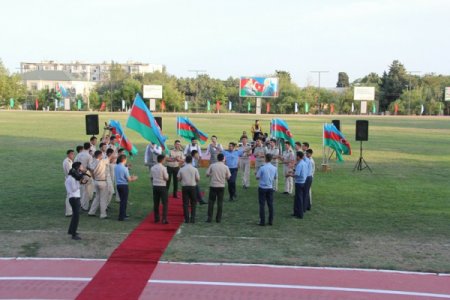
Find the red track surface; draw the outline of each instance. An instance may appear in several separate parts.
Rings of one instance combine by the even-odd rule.
[[[450,299],[450,276],[437,274],[340,269],[306,268],[248,265],[159,263],[139,299],[142,299],[296,299]],[[97,260],[57,259],[0,259],[0,299],[74,299],[103,265],[105,261]]]

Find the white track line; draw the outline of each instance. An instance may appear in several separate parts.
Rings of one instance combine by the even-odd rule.
[[[415,292],[394,290],[373,289],[355,288],[350,288],[327,286],[292,285],[274,284],[252,283],[224,282],[200,281],[163,280],[151,280],[147,283],[156,284],[183,285],[219,286],[232,287],[246,287],[261,288],[284,289],[317,290],[316,291],[346,292],[376,294],[397,295],[407,296],[424,297],[441,298],[450,299],[450,294],[443,294],[419,292]],[[92,278],[88,277],[16,277],[0,277],[0,281],[64,281],[87,282],[91,281]]]
[[[274,284],[245,283],[225,282],[194,281],[164,280],[149,280],[150,283],[164,284],[181,285],[192,285],[215,286],[238,287],[272,288],[275,289],[290,289],[313,290],[323,291],[344,292],[351,292],[375,294],[400,295],[405,296],[427,297],[440,298],[450,299],[450,294],[443,294],[429,293],[415,292],[391,290],[374,289],[352,288],[348,288],[325,286],[290,285]]]

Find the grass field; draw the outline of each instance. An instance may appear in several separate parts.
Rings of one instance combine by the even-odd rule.
[[[251,189],[245,190],[238,184],[238,202],[225,202],[222,224],[209,224],[202,222],[206,215],[206,206],[199,206],[197,224],[183,225],[164,255],[163,260],[257,263],[322,266],[336,266],[450,272],[450,118],[406,117],[363,117],[369,120],[369,141],[364,143],[364,157],[373,171],[351,172],[359,156],[359,144],[351,142],[354,153],[342,164],[332,163],[332,171],[328,173],[316,172],[313,185],[313,209],[303,220],[291,219],[292,199],[279,193],[275,194],[275,215],[274,226],[259,227],[256,182],[253,177]],[[83,113],[27,112],[14,112],[0,111],[0,153],[3,160],[0,175],[0,202],[2,214],[0,221],[0,256],[77,257],[107,257],[123,239],[152,209],[152,198],[147,169],[143,165],[143,153],[147,143],[134,132],[127,130],[128,135],[141,152],[131,161],[133,166],[132,172],[141,178],[131,186],[129,213],[132,217],[130,222],[117,222],[118,205],[114,202],[109,220],[90,218],[83,214],[80,221],[81,243],[70,240],[66,232],[69,221],[64,215],[65,190],[63,184],[62,162],[66,150],[86,141]],[[322,124],[336,118],[340,119],[344,134],[353,142],[355,121],[359,117],[285,116],[296,139],[309,142],[315,151],[316,165],[321,166]],[[216,134],[222,144],[237,140],[244,129],[249,131],[255,115],[222,115],[203,114],[189,116],[192,121],[208,134]],[[163,115],[163,128],[171,145],[175,138],[175,114]],[[125,123],[127,114],[103,114],[99,115],[101,123],[113,118]],[[264,129],[268,129],[268,122],[273,116],[260,116]],[[202,177],[202,190],[207,190],[207,181]]]

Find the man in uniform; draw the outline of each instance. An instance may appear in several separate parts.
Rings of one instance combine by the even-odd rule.
[[[210,223],[212,221],[214,206],[216,199],[218,205],[216,217],[216,222],[221,223],[223,204],[223,199],[224,195],[225,183],[231,176],[230,170],[224,163],[224,157],[223,153],[219,153],[217,157],[219,162],[210,165],[205,175],[210,178],[209,202],[208,203],[208,217],[206,222]]]
[[[295,156],[290,144],[289,141],[285,141],[285,151],[283,151],[283,154],[281,160],[283,163],[283,174],[285,178],[285,186],[283,195],[284,194],[291,195],[293,192],[293,177],[289,175],[292,170],[293,170],[295,163]]]
[[[196,187],[200,179],[199,171],[192,165],[192,156],[186,156],[185,164],[178,173],[177,178],[181,181],[182,187],[182,194],[183,208],[185,223],[195,223],[196,207],[197,198],[196,195]],[[189,213],[189,206],[191,206],[191,213]]]
[[[72,166],[75,154],[74,155],[74,150],[70,149],[71,150],[67,150],[66,155],[67,155],[63,162],[63,172],[64,170],[65,180],[69,176],[69,172],[72,168]],[[65,216],[68,217],[72,216],[72,209],[71,205],[69,201],[69,195],[70,194],[66,193],[65,206]]]
[[[271,154],[271,159],[270,163],[278,170],[278,160],[280,157],[280,151],[276,143],[277,143],[276,139],[272,139],[274,138],[270,139],[269,145],[266,150],[266,154]],[[278,190],[278,178],[277,176],[273,182],[274,183],[273,190],[276,191]]]
[[[84,184],[80,185],[80,191],[81,195],[80,199],[81,207],[82,210],[87,211],[89,210],[89,203],[92,196],[92,192],[90,186],[91,184],[92,186],[92,178],[89,177],[86,184]],[[83,149],[80,153],[79,152],[75,158],[75,162],[80,162],[84,170],[88,170],[90,164],[92,160],[92,156],[89,154],[91,143],[87,142],[83,144]]]
[[[191,154],[192,158],[192,165],[196,168],[198,169],[199,167],[199,154],[197,150],[192,150]],[[203,200],[203,198],[201,192],[199,182],[196,186],[196,196],[197,202],[201,204],[202,205],[207,203]]]
[[[91,155],[93,156],[96,150],[97,138],[98,137],[92,136],[90,139],[90,148],[89,150]]]
[[[309,172],[307,179],[309,190],[307,208],[307,210],[311,210],[312,202],[312,190],[311,188],[315,171],[315,164],[314,160],[312,156],[313,154],[313,150],[309,148],[306,151],[306,156],[308,157],[310,165]]]
[[[167,216],[168,210],[168,192],[167,181],[169,180],[169,176],[166,168],[163,164],[165,160],[165,155],[161,154],[157,156],[157,164],[151,168],[151,177],[153,188],[154,217],[154,222],[157,223],[160,221],[160,212],[159,208],[161,202],[163,207],[162,220],[162,224],[168,224]]]
[[[239,148],[243,153],[242,154],[239,159],[239,170],[241,171],[243,188],[246,189],[250,186],[250,164],[251,146],[248,142],[247,136],[242,136],[241,139],[241,144]]]
[[[295,182],[295,186],[294,211],[293,216],[302,219],[304,214],[304,210],[303,209],[304,205],[305,185],[307,174],[307,167],[306,163],[303,159],[304,153],[299,150],[296,154],[297,165],[296,165],[294,174],[293,174]]]
[[[266,148],[263,146],[262,141],[262,140],[258,138],[255,143],[255,147],[254,148],[253,153],[256,159],[255,164],[255,174],[256,174],[260,167],[264,164],[265,160]]]
[[[277,178],[277,168],[271,164],[272,154],[265,154],[265,164],[258,171],[256,175],[256,179],[259,180],[258,196],[259,202],[259,213],[260,219],[259,226],[265,226],[265,202],[268,206],[269,214],[268,224],[271,225],[273,224],[273,218],[274,214],[273,207],[273,194],[274,190],[273,188],[275,179]]]
[[[100,219],[107,219],[108,217],[106,211],[109,192],[107,182],[107,171],[109,168],[109,159],[103,159],[101,150],[97,150],[94,154],[94,158],[90,164],[89,167],[92,173],[94,181],[96,194],[91,207],[88,213],[89,216],[95,216],[97,210],[100,205]]]
[[[174,141],[174,148],[170,152],[169,158],[167,160],[167,171],[169,175],[169,177],[167,183],[167,190],[168,192],[170,188],[170,184],[173,178],[173,198],[177,198],[178,184],[177,175],[179,171],[180,167],[184,162],[185,155],[184,155],[182,150],[181,149],[181,144],[179,140]]]

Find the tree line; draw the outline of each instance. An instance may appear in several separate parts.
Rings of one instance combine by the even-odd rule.
[[[275,76],[279,78],[279,85],[280,93],[278,98],[268,99],[263,99],[262,112],[267,112],[265,103],[270,102],[270,113],[285,114],[297,113],[324,114],[350,114],[359,111],[360,101],[353,101],[353,86],[375,86],[375,104],[377,113],[393,113],[396,108],[398,114],[420,114],[423,106],[425,115],[449,114],[450,107],[449,102],[444,102],[444,88],[450,86],[450,76],[439,75],[434,73],[422,75],[410,72],[399,61],[394,60],[387,70],[381,76],[373,72],[352,82],[344,71],[339,73],[336,85],[337,89],[320,88],[309,86],[302,88],[292,81],[289,71],[278,70],[267,76]],[[216,108],[215,104],[219,100],[221,112],[228,111],[228,102],[232,101],[232,111],[243,113],[255,111],[255,98],[239,98],[239,78],[230,77],[225,80],[216,79],[204,74],[191,78],[177,77],[168,73],[164,68],[162,72],[139,74],[129,74],[123,70],[120,64],[112,63],[107,79],[98,84],[87,100],[78,94],[73,100],[73,109],[78,109],[77,100],[82,100],[83,104],[81,109],[86,110],[88,101],[91,109],[97,110],[101,108],[103,103],[107,110],[118,111],[122,109],[122,100],[126,107],[130,107],[136,93],[142,94],[143,84],[163,85],[163,98],[166,112],[176,112],[185,111],[184,101],[188,101],[189,112],[206,112],[210,101],[212,112]],[[50,106],[53,110],[54,100],[62,97],[54,89],[42,90],[37,93],[32,91],[27,91],[18,74],[9,74],[0,61],[0,106],[4,107],[9,105],[11,98],[15,99],[15,106],[27,101],[34,105],[33,100],[37,98],[40,106]],[[163,109],[161,100],[157,100],[157,111]],[[369,103],[368,111],[372,111]]]

